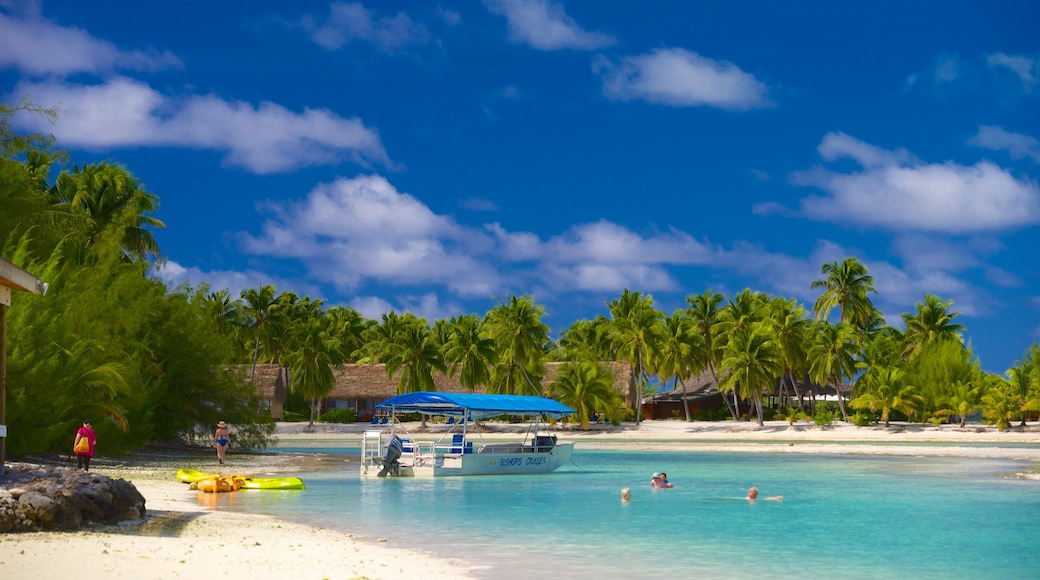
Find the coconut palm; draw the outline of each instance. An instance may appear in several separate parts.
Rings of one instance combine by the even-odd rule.
[[[390,356],[391,345],[399,341],[399,336],[407,329],[411,327],[427,328],[426,321],[407,312],[402,316],[393,311],[382,314],[380,323],[366,328],[362,334],[362,347],[358,350],[359,362],[366,363],[385,363]]]
[[[729,337],[721,364],[725,374],[720,385],[720,390],[727,390],[739,391],[740,396],[751,401],[756,412],[758,425],[764,427],[764,416],[761,400],[763,392],[769,390],[782,372],[782,353],[772,338],[768,329],[760,323],[736,328]]]
[[[766,319],[768,312],[768,302],[765,294],[745,289],[728,300],[721,308],[716,329],[719,337],[724,341],[722,345],[724,350],[735,331],[750,327]],[[731,392],[733,397],[733,407],[739,416],[740,405],[738,401],[741,391],[731,388],[726,391]],[[750,412],[747,417],[750,421]],[[725,366],[721,369],[725,372]]]
[[[450,319],[448,340],[445,345],[444,358],[449,365],[449,373],[451,377],[459,376],[459,384],[472,391],[478,387],[489,385],[491,378],[491,369],[497,360],[497,353],[494,340],[485,334],[485,321],[474,315],[465,315]]]
[[[798,408],[802,408],[802,399],[796,378],[802,375],[808,367],[806,355],[806,342],[810,323],[807,317],[807,311],[793,299],[775,297],[769,302],[766,320],[781,353],[783,373],[779,382],[781,389],[786,392],[787,385],[791,388],[797,401]],[[783,406],[784,393],[782,392],[777,403],[777,411]]]
[[[608,303],[612,318],[612,343],[619,357],[629,362],[633,367],[636,393],[632,398],[636,406],[636,423],[640,423],[642,401],[652,367],[664,336],[664,329],[661,323],[662,314],[654,308],[653,297],[625,289],[619,299]]]
[[[972,382],[958,381],[945,400],[941,408],[935,411],[935,415],[940,417],[947,416],[959,416],[959,426],[965,429],[967,418],[973,413],[983,408],[982,401],[985,385],[985,381]]]
[[[511,295],[507,301],[499,300],[497,305],[488,313],[487,320],[488,335],[495,343],[499,358],[493,369],[489,392],[507,394],[523,394],[542,395],[541,379],[545,371],[544,363],[549,343],[549,327],[542,322],[544,307],[534,303],[533,297]]]
[[[618,395],[613,386],[613,377],[610,371],[602,365],[590,362],[564,364],[559,375],[549,387],[549,395],[576,410],[581,429],[588,430],[590,417],[594,410],[617,408]]]
[[[695,353],[695,361],[692,370],[695,374],[707,369],[711,374],[717,386],[719,382],[718,363],[721,359],[725,341],[724,335],[720,331],[721,306],[725,299],[723,295],[716,293],[709,289],[701,294],[687,296],[686,301],[689,305],[687,312],[692,322],[695,332],[702,338]],[[723,400],[735,421],[739,419],[737,410],[726,396],[722,396]]]
[[[562,333],[558,343],[559,348],[554,353],[561,361],[606,361],[614,359],[610,338],[610,320],[602,315],[592,320],[578,320]]]
[[[1021,412],[1021,402],[1015,390],[1005,379],[998,377],[996,381],[988,387],[982,396],[983,416],[997,426],[998,430],[1002,432],[1008,429],[1011,421],[1018,417]]]
[[[665,383],[674,378],[681,389],[686,420],[690,422],[691,418],[689,406],[686,396],[685,380],[692,376],[692,367],[695,362],[695,352],[702,339],[700,335],[696,333],[692,322],[685,311],[679,310],[664,320],[664,333],[658,354],[658,360],[655,365],[661,382]]]
[[[139,182],[125,167],[108,162],[73,168],[60,174],[50,192],[53,210],[78,218],[82,218],[86,224],[87,243],[91,244],[102,229],[113,225],[122,232],[122,244],[127,255],[136,258],[159,255],[159,248],[149,230],[166,227],[163,222],[149,215],[158,209],[158,197],[145,191]]]
[[[363,340],[364,332],[375,325],[374,321],[367,319],[351,307],[333,306],[324,311],[329,320],[330,328],[335,332],[342,344],[342,348],[346,362],[356,361],[364,344]]]
[[[445,373],[447,369],[440,349],[435,343],[427,329],[413,325],[407,327],[397,335],[395,342],[388,346],[388,357],[385,368],[388,377],[392,378],[399,373],[397,394],[419,391],[436,391],[433,375],[434,369]]]
[[[893,409],[909,416],[919,409],[924,402],[923,398],[916,394],[916,389],[911,385],[906,384],[903,371],[895,367],[883,369],[877,373],[871,375],[864,386],[865,392],[850,401],[850,405],[857,409],[868,410],[875,413],[880,412],[882,421],[889,427],[890,414]]]
[[[833,308],[840,308],[840,322],[851,323],[858,327],[862,327],[868,324],[876,311],[868,297],[869,292],[877,292],[874,288],[874,279],[869,275],[866,267],[854,258],[847,258],[840,263],[834,262],[821,266],[821,272],[827,278],[814,280],[810,285],[811,289],[824,288],[824,292],[817,300],[814,306],[814,312],[817,320],[826,319]]]
[[[310,402],[309,428],[313,428],[318,401],[332,391],[336,383],[332,367],[340,365],[345,361],[343,346],[338,330],[333,326],[334,320],[326,314],[320,313],[306,320],[299,321],[293,326],[289,352],[285,356],[285,362],[292,372],[294,390]]]
[[[823,387],[829,383],[834,385],[843,419],[847,421],[848,417],[840,387],[844,379],[853,377],[855,370],[855,361],[852,355],[855,348],[855,329],[845,322],[833,325],[824,319],[815,323],[809,340],[808,357],[810,362],[809,375],[811,380]]]
[[[911,359],[919,354],[923,346],[934,341],[945,340],[961,340],[960,333],[964,330],[964,326],[953,322],[959,313],[949,311],[953,301],[949,300],[944,301],[932,294],[926,294],[923,302],[915,303],[916,312],[912,315],[906,312],[901,315],[906,327],[905,336],[904,355]]]
[[[255,375],[255,370],[260,358],[262,349],[270,346],[273,341],[273,324],[271,311],[276,301],[275,293],[276,289],[274,285],[262,285],[257,289],[250,289],[242,290],[240,295],[244,304],[244,313],[247,319],[247,325],[252,336],[253,346],[251,380]]]

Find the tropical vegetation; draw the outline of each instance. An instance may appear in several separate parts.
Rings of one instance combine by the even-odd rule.
[[[644,398],[670,388],[682,394],[685,421],[696,417],[685,391],[692,378],[708,374],[719,386],[730,420],[762,420],[775,414],[792,420],[824,416],[810,408],[804,388],[834,392],[841,420],[945,422],[987,421],[1005,430],[1040,413],[1040,345],[1033,345],[1006,375],[986,374],[963,337],[965,329],[952,302],[927,293],[901,320],[903,330],[888,325],[869,299],[877,291],[866,266],[853,257],[823,265],[811,288],[821,292],[811,311],[793,299],[747,289],[728,297],[709,288],[686,297],[686,307],[670,313],[660,311],[651,295],[626,289],[594,319],[575,321],[557,334],[544,322],[545,310],[531,295],[504,296],[485,314],[466,313],[432,322],[408,313],[387,312],[378,320],[369,320],[353,309],[264,284],[234,295],[205,285],[170,287],[149,273],[163,255],[154,233],[167,225],[157,217],[161,201],[124,166],[113,163],[73,165],[51,136],[15,133],[10,123],[14,115],[55,115],[26,101],[0,109],[0,256],[50,283],[47,296],[17,293],[6,312],[7,376],[5,423],[11,427],[6,450],[15,455],[66,449],[76,426],[89,417],[109,450],[128,450],[153,441],[204,438],[219,418],[235,424],[244,445],[262,445],[274,428],[250,382],[257,364],[278,364],[292,397],[304,403],[309,421],[320,420],[321,401],[334,388],[333,368],[344,363],[381,363],[401,392],[435,389],[435,375],[448,374],[469,390],[555,397],[576,409],[582,429],[595,414],[615,420],[641,420]],[[627,362],[633,373],[627,392],[616,389],[609,361]],[[566,362],[551,381],[545,374],[548,361]]]

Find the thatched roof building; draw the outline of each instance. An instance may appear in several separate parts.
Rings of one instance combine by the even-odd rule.
[[[672,390],[660,392],[644,401],[643,411],[646,418],[664,419],[676,416],[684,416],[685,412],[683,408],[684,401],[690,406],[691,414],[695,414],[699,411],[715,411],[726,408],[716,381],[710,371],[705,371],[685,381],[685,398],[682,390],[677,383]],[[818,397],[835,397],[836,390],[833,384],[821,385],[811,382],[806,375],[796,383],[798,395],[805,399],[814,400]],[[842,382],[839,386],[841,394],[847,398],[852,390],[852,385]],[[773,389],[774,395],[782,392],[779,379]],[[749,407],[745,407],[746,402],[741,402],[741,414],[750,411]],[[795,397],[795,393],[788,391],[788,396]]]
[[[375,412],[375,405],[397,394],[398,380],[387,376],[384,364],[348,364],[333,368],[333,372],[336,382],[335,387],[322,402],[322,409],[350,408],[357,411],[359,421],[368,421]],[[286,369],[274,364],[256,365],[254,374],[251,365],[243,365],[246,378],[252,375],[257,395],[269,403],[272,416],[277,419],[281,419],[290,378]],[[608,365],[614,376],[614,386],[626,400],[630,397],[632,381],[631,365],[624,362],[609,362],[604,364]],[[434,380],[438,392],[468,392],[456,379],[435,371]],[[546,372],[542,382],[543,393],[556,378],[565,363],[559,362],[546,363]]]

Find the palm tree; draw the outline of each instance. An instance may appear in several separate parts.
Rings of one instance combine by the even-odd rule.
[[[262,285],[257,289],[246,289],[241,292],[241,297],[245,305],[245,313],[248,318],[248,327],[252,333],[253,345],[251,381],[255,375],[255,371],[261,355],[261,347],[268,347],[273,341],[273,325],[271,317],[271,310],[276,301],[274,285]]]
[[[679,310],[664,320],[665,331],[658,354],[659,359],[656,365],[659,378],[663,384],[673,377],[681,388],[686,421],[692,420],[686,394],[685,380],[692,376],[692,366],[694,362],[695,350],[702,340],[700,335],[695,332],[692,322],[685,311]]]
[[[559,348],[554,353],[561,361],[588,361],[592,362],[614,360],[610,338],[610,320],[603,316],[599,316],[592,320],[578,320],[562,333],[558,343]]]
[[[971,414],[983,408],[982,403],[982,397],[985,385],[985,381],[973,382],[958,381],[954,386],[944,402],[944,406],[935,412],[935,416],[958,416],[960,427],[965,428],[967,419]]]
[[[891,410],[896,410],[909,416],[923,404],[923,398],[916,394],[914,386],[905,384],[903,372],[900,368],[885,368],[877,373],[871,375],[865,386],[865,392],[849,402],[854,408],[868,410],[881,413],[881,419],[888,428]]]
[[[765,294],[745,289],[733,297],[721,308],[716,329],[719,337],[724,337],[723,350],[735,331],[747,328],[765,320],[768,313],[768,304]],[[727,389],[733,393],[733,407],[739,417],[739,399],[740,392],[736,389]],[[750,412],[748,417],[750,421]]]
[[[841,390],[842,379],[854,376],[855,362],[852,355],[855,343],[855,336],[853,327],[847,323],[831,324],[824,319],[815,323],[812,335],[809,342],[808,357],[810,364],[809,372],[811,380],[822,386],[832,383],[835,389],[840,409],[844,420],[849,420]]]
[[[385,363],[390,356],[391,345],[399,341],[399,337],[407,328],[416,327],[426,328],[426,322],[410,313],[399,315],[393,311],[382,314],[380,323],[365,329],[362,334],[362,345],[358,352],[359,356],[359,362],[368,363]]]
[[[657,352],[664,337],[664,329],[661,323],[662,314],[654,308],[653,297],[625,289],[619,299],[608,303],[613,322],[612,335],[612,343],[619,356],[631,364],[634,372],[636,396],[632,397],[636,406],[636,423],[640,423],[642,399]]]
[[[809,324],[806,310],[793,299],[787,299],[776,297],[769,302],[767,320],[782,357],[783,373],[780,382],[781,388],[786,391],[785,382],[790,385],[798,402],[797,407],[802,409],[802,399],[798,389],[797,377],[803,374],[808,365],[805,351]],[[783,405],[784,394],[782,392],[777,404],[778,412]]]
[[[549,327],[542,322],[544,307],[534,303],[533,297],[511,295],[507,301],[498,300],[498,304],[487,315],[488,335],[495,343],[498,354],[498,361],[493,368],[489,392],[508,394],[525,394],[542,395],[541,379],[545,371],[544,361],[549,343]]]
[[[721,305],[725,299],[723,295],[716,293],[709,289],[702,294],[687,296],[686,301],[689,305],[687,312],[692,322],[695,331],[701,338],[700,344],[695,353],[695,362],[691,370],[696,374],[706,369],[710,371],[717,386],[719,382],[718,364],[722,356],[722,351],[725,345],[725,340],[719,329],[721,314]],[[726,404],[734,421],[739,420],[739,414],[727,397],[723,396],[723,400]]]
[[[739,391],[742,398],[751,400],[755,409],[759,426],[764,426],[764,415],[761,400],[762,393],[770,388],[782,372],[782,355],[766,328],[760,324],[737,328],[731,335],[726,347],[721,365],[727,371],[720,385],[720,389]]]
[[[564,364],[558,377],[550,386],[549,391],[551,395],[562,403],[575,409],[582,430],[588,430],[591,413],[597,409],[611,409],[617,407],[616,402],[618,395],[613,386],[613,377],[609,371],[601,365],[590,362]]]
[[[387,374],[391,378],[401,370],[398,380],[398,394],[419,391],[436,391],[433,375],[434,369],[445,373],[447,369],[440,348],[435,343],[427,329],[415,326],[409,326],[399,333],[394,343],[389,346],[385,370]]]
[[[1027,365],[1022,365],[1020,360],[1020,366],[1016,366],[1009,369],[1006,374],[1010,392],[1014,393],[1019,401],[1023,411],[1030,410],[1026,408],[1033,406],[1029,403],[1031,392],[1034,391],[1032,384],[1034,371]],[[1023,412],[1021,418],[1021,426],[1026,426],[1026,413]]]
[[[932,294],[926,294],[923,303],[919,302],[915,304],[916,312],[913,316],[907,312],[901,315],[906,327],[904,353],[908,358],[913,358],[918,355],[924,345],[941,340],[961,340],[960,334],[965,326],[952,322],[960,313],[948,312],[954,301],[950,300],[944,301]]]
[[[497,360],[497,353],[494,340],[485,334],[485,321],[474,315],[465,315],[450,319],[448,340],[445,345],[444,359],[449,365],[449,373],[451,377],[459,376],[459,384],[473,392],[478,386],[487,386],[491,380],[491,369]]]
[[[866,267],[854,258],[847,258],[840,263],[834,262],[821,266],[821,273],[827,275],[825,279],[814,280],[810,285],[811,289],[824,288],[825,292],[818,298],[814,306],[814,312],[817,320],[826,319],[833,308],[838,307],[840,311],[840,322],[850,323],[860,327],[866,326],[873,317],[875,309],[867,296],[869,292],[877,292],[874,288],[874,280],[868,273]]]
[[[374,321],[367,319],[351,307],[334,306],[326,309],[325,313],[329,320],[330,328],[336,333],[342,344],[342,350],[346,357],[345,362],[356,361],[364,344],[363,338],[365,331],[375,325]]]
[[[286,364],[291,368],[294,388],[297,392],[310,401],[310,413],[309,428],[313,428],[318,400],[326,396],[334,388],[336,383],[332,368],[343,363],[346,358],[342,349],[343,344],[331,318],[324,314],[319,314],[296,324],[292,330],[291,348],[285,357]]]
[[[158,197],[145,191],[137,180],[124,166],[108,163],[100,163],[81,167],[75,166],[71,172],[67,171],[58,176],[51,190],[51,197],[54,210],[85,219],[87,226],[87,243],[93,242],[100,231],[111,225],[122,231],[122,243],[125,251],[130,257],[141,258],[159,255],[159,248],[148,228],[165,228],[164,222],[147,214],[156,211],[158,207]]]

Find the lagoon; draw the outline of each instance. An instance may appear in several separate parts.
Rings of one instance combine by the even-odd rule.
[[[343,471],[301,474],[307,485],[306,491],[200,495],[214,509],[265,514],[300,523],[364,534],[363,538],[470,562],[480,578],[525,578],[541,574],[562,578],[677,577],[779,578],[832,577],[859,578],[899,575],[987,578],[1032,575],[1036,568],[1036,541],[1040,536],[1040,482],[1013,476],[1030,468],[1027,462],[997,459],[805,454],[575,450],[572,464],[547,475],[420,479],[360,479],[356,447],[305,449],[343,456]],[[676,488],[651,491],[649,481],[653,471],[666,471]],[[750,485],[758,486],[764,495],[784,495],[783,502],[743,500]],[[622,505],[619,490],[630,486],[633,501]]]

